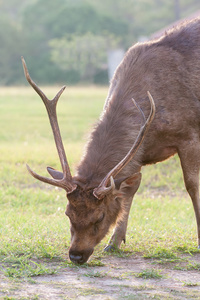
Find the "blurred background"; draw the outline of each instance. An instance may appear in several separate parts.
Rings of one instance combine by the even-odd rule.
[[[167,28],[174,25],[179,20],[200,15],[200,0],[104,0],[98,1],[90,0],[0,0],[0,85],[20,85],[25,84],[24,76],[21,64],[21,55],[24,56],[31,72],[32,78],[41,84],[57,84],[64,83],[68,85],[79,84],[107,84],[114,70],[128,48],[137,41],[144,41],[158,36]]]

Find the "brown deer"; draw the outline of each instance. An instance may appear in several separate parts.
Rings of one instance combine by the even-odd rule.
[[[180,159],[186,188],[192,200],[196,216],[198,236],[198,245],[200,245],[200,211],[199,188],[200,148],[200,19],[196,19],[180,26],[170,31],[158,40],[137,44],[129,49],[123,60],[117,69],[111,83],[104,109],[97,124],[92,133],[84,155],[77,169],[76,175],[72,178],[65,153],[57,121],[56,110],[56,104],[65,87],[63,87],[51,102],[31,79],[24,61],[22,59],[26,78],[42,99],[46,107],[52,128],[63,172],[60,172],[49,167],[47,169],[52,178],[43,177],[28,169],[32,176],[46,183],[66,189],[68,201],[66,212],[71,224],[71,245],[69,251],[69,256],[72,262],[81,264],[87,261],[96,246],[107,233],[112,224],[116,226],[106,250],[118,247],[125,239],[128,217],[133,197],[139,187],[141,179],[141,167],[145,165],[160,162],[177,153]]]

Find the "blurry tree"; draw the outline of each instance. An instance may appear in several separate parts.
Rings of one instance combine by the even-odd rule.
[[[74,83],[80,80],[91,80],[95,78],[98,80],[102,76],[96,76],[98,72],[102,73],[106,66],[106,51],[110,35],[116,45],[126,49],[141,38],[149,35],[172,22],[175,21],[178,8],[181,19],[200,8],[200,0],[194,0],[103,0],[99,1],[87,0],[0,0],[0,36],[1,40],[0,51],[0,84],[11,84],[24,82],[23,72],[20,61],[20,56],[23,55],[26,59],[34,79],[42,83],[49,84],[63,81],[70,83]],[[99,47],[94,46],[95,42]],[[70,62],[69,52],[71,57]],[[83,48],[82,52],[79,51]]]
[[[136,42],[141,37],[147,37],[154,32],[168,25],[176,20],[175,8],[177,4],[176,1],[178,0],[128,0],[124,1],[118,0],[113,0],[99,1],[87,0],[87,2],[92,4],[99,12],[103,11],[109,15],[112,14],[113,17],[127,23],[128,29],[124,38],[124,43],[125,47],[129,47],[131,44]],[[182,18],[199,9],[200,9],[200,0],[179,0],[179,14],[180,18]]]
[[[117,39],[124,36],[128,29],[126,22],[119,21],[103,14],[99,14],[91,5],[86,3],[83,1],[75,1],[57,0],[56,2],[52,0],[38,0],[36,3],[26,8],[24,12],[23,25],[29,50],[29,55],[32,58],[30,64],[33,76],[41,82],[51,82],[60,81],[60,77],[64,75],[63,72],[68,76],[68,81],[71,82],[78,81],[80,77],[82,78],[91,78],[91,74],[95,73],[93,69],[94,65],[94,59],[93,61],[93,65],[89,68],[87,76],[85,70],[83,73],[84,65],[88,59],[92,60],[92,55],[86,55],[86,52],[92,51],[92,46],[94,49],[95,40],[99,46],[100,39],[106,41],[103,37],[105,34],[112,35]],[[64,38],[69,43],[68,50],[73,48],[72,44],[78,49],[78,42],[80,42],[84,52],[79,56],[78,61],[80,62],[80,56],[81,58],[81,69],[73,68],[68,64],[69,69],[65,67],[60,68],[60,64],[56,63],[59,59],[58,55],[59,51],[63,45]],[[52,55],[51,50],[54,49],[53,56],[54,58],[56,51],[58,59],[51,59]],[[100,51],[95,55],[99,58],[100,57],[99,52],[102,56],[102,47]],[[73,59],[77,53],[76,49],[73,49]],[[93,44],[91,39],[87,33],[91,33],[93,37]],[[104,53],[104,63],[106,63],[106,53]],[[51,39],[56,39],[56,41],[49,43]],[[96,66],[102,63],[97,61]],[[88,45],[86,50],[84,43]],[[65,61],[70,61],[67,57]],[[77,79],[74,78],[77,74]],[[42,71],[40,66],[42,64]],[[29,35],[26,33],[32,33]],[[95,37],[96,34],[98,38]],[[70,38],[65,38],[70,36]],[[98,47],[96,47],[97,52]]]
[[[10,21],[10,20],[4,17],[0,17],[0,38],[1,42],[0,51],[0,85],[10,85],[16,83],[20,83],[20,79],[22,74],[23,73],[19,74],[20,58],[19,53],[22,52],[24,42],[21,33],[20,29],[17,27],[15,23],[13,25]]]
[[[106,38],[100,35],[96,35],[92,33],[88,33],[83,35],[73,35],[67,38],[58,39],[54,39],[50,41],[50,46],[52,50],[51,55],[52,61],[62,70],[70,70],[74,72],[79,72],[82,81],[87,81],[92,82],[96,72],[104,69],[107,58],[107,50],[112,47],[116,47],[117,41],[110,36]]]

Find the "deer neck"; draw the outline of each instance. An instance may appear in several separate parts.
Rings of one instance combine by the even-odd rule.
[[[138,119],[138,114],[133,108],[128,110],[126,109],[127,105],[117,103],[111,103],[103,113],[98,123],[91,134],[90,138],[85,150],[84,156],[77,169],[77,177],[84,185],[88,185],[88,188],[92,188],[99,184],[108,172],[117,165],[117,163],[123,159],[130,149],[139,131],[140,125],[140,119]],[[135,156],[123,170],[121,170],[117,177],[127,177],[137,172],[141,169],[140,156],[141,158],[141,150],[139,150]]]

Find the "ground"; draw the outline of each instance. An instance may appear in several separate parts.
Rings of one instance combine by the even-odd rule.
[[[138,254],[132,254],[123,256],[111,255],[103,257],[98,265],[92,266],[88,265],[80,267],[67,264],[60,266],[56,273],[52,275],[38,276],[27,279],[10,279],[4,276],[2,270],[0,277],[0,299],[10,300],[11,299],[29,299],[33,300],[40,299],[78,299],[114,299],[200,299],[200,255],[197,253],[193,255],[189,254],[182,255],[181,259],[173,261],[160,261],[153,259],[146,259]],[[51,262],[53,268],[57,268],[57,262]]]

